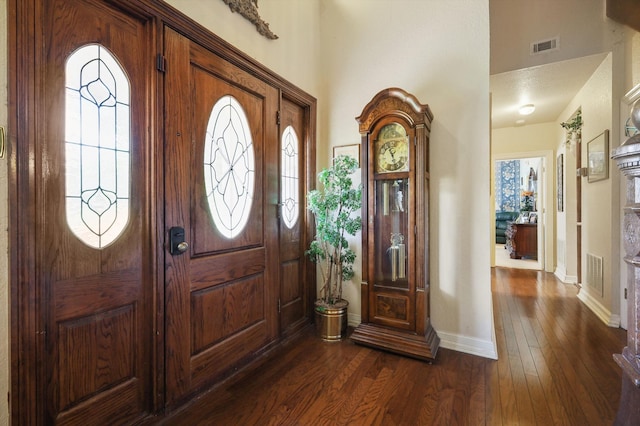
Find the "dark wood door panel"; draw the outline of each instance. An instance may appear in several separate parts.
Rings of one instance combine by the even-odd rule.
[[[304,234],[305,218],[304,214],[306,182],[304,168],[306,160],[304,142],[307,138],[309,130],[305,124],[305,109],[299,105],[285,98],[281,104],[280,147],[281,152],[280,159],[280,231],[280,329],[283,334],[290,333],[307,322],[308,294],[305,290],[305,279]],[[288,189],[294,187],[298,198],[298,204],[294,206],[291,199],[283,200]],[[295,163],[297,168],[296,174],[287,169]],[[288,158],[294,152],[298,154],[295,162]],[[285,223],[285,217],[289,218],[289,223]],[[294,222],[290,219],[294,217],[298,217]]]
[[[213,285],[222,284],[250,275],[259,273],[263,273],[266,267],[266,255],[264,247],[254,249],[244,250],[240,252],[224,253],[213,258],[192,258],[191,263],[190,276],[191,290],[195,291],[208,288]]]
[[[261,321],[265,321],[264,302],[264,276],[260,274],[230,282],[191,293],[191,306],[192,356],[197,354],[209,347],[232,335]]]
[[[51,286],[52,293],[51,298],[58,319],[83,317],[106,311],[112,308],[131,304],[143,296],[139,284],[139,272],[135,270],[125,270],[59,281]],[[105,282],[111,283],[105,286]]]
[[[63,411],[77,403],[126,381],[135,381],[135,326],[136,308],[133,303],[105,312],[59,323],[59,350],[58,355],[60,370],[67,372],[60,380],[60,401],[59,410]]]
[[[167,401],[170,405],[177,404],[203,387],[228,374],[235,368],[245,363],[277,338],[277,230],[276,226],[277,182],[273,178],[277,172],[276,115],[278,100],[277,90],[168,28],[165,32],[166,57],[171,59],[166,75],[165,97],[171,100],[186,96],[194,102],[168,103],[166,118],[165,197],[166,229],[175,226],[183,227],[190,246],[184,254],[168,255],[166,259],[166,345]],[[223,181],[235,172],[237,163],[232,158],[243,162],[239,166],[251,171],[250,162],[243,154],[251,152],[254,157],[254,180],[246,224],[228,234],[215,219],[214,209],[227,210],[235,214],[236,203],[243,203],[236,193],[226,194],[227,190],[245,190],[244,183]],[[221,98],[229,103],[230,116],[214,116],[223,123],[224,132],[212,136],[209,121]],[[205,149],[208,144],[218,144],[215,155],[225,155],[225,167],[205,173]],[[225,199],[209,202],[205,180],[215,178]],[[230,117],[235,115],[245,117],[249,130],[246,135]]]
[[[152,374],[153,326],[154,306],[152,300],[154,280],[152,274],[153,240],[148,219],[150,215],[148,199],[150,138],[148,112],[151,75],[155,72],[152,64],[140,60],[149,49],[152,29],[149,21],[101,1],[47,0],[42,2],[43,41],[46,48],[40,93],[42,102],[39,114],[43,135],[36,143],[36,234],[39,243],[36,247],[40,314],[46,342],[37,355],[42,367],[39,371],[40,393],[45,411],[42,415],[45,423],[89,423],[108,418],[115,422],[130,422],[153,410]],[[100,248],[92,247],[73,232],[69,224],[68,179],[70,167],[68,137],[69,125],[65,125],[69,111],[66,107],[69,83],[66,68],[69,57],[86,45],[100,45],[113,56],[127,78],[128,108],[126,119],[130,126],[128,133],[128,163],[133,166],[120,179],[127,179],[128,218],[121,233],[110,244]],[[101,149],[111,142],[98,126],[84,123],[77,145],[86,152]],[[97,215],[109,209],[95,198],[86,205]],[[97,88],[84,81],[81,73],[79,83],[89,99]],[[105,196],[101,180],[94,189],[94,197]],[[100,180],[112,175],[112,169],[100,169]],[[95,84],[102,84],[111,77],[100,74]],[[116,97],[119,93],[102,91],[102,95]],[[98,111],[104,104],[92,99]],[[97,162],[82,167],[97,167]]]

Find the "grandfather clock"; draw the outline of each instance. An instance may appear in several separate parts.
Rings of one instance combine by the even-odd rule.
[[[440,341],[431,325],[429,315],[429,172],[429,139],[432,114],[428,106],[422,104],[412,95],[399,88],[389,88],[378,93],[365,107],[357,119],[361,136],[362,154],[363,208],[362,251],[363,263],[361,291],[362,322],[353,332],[351,338],[354,342],[429,361],[434,360]]]

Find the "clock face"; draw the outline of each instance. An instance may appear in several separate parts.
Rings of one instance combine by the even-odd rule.
[[[396,123],[392,123],[382,128],[377,139],[375,146],[376,172],[382,173],[391,172],[408,171],[409,167],[409,149],[408,138],[404,127]]]

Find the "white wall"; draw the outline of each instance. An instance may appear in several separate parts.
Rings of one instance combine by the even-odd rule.
[[[431,211],[431,315],[434,327],[442,340],[442,346],[490,357],[497,355],[493,334],[489,246],[491,233],[486,225],[489,220],[489,166],[489,39],[488,0],[453,0],[445,2],[438,0],[323,0],[321,6],[322,91],[319,95],[319,145],[328,147],[360,142],[356,118],[376,93],[387,87],[399,87],[413,94],[423,103],[429,104],[435,116],[431,136]],[[360,270],[344,292],[350,302],[351,322],[358,322],[360,315]],[[319,161],[327,165],[331,151],[318,148]]]
[[[617,326],[619,322],[619,300],[613,294],[617,296],[619,284],[619,250],[620,238],[619,217],[620,195],[619,174],[614,162],[609,160],[609,178],[598,182],[588,183],[586,176],[581,179],[582,197],[582,248],[581,289],[578,297],[584,302],[607,324]],[[559,117],[559,121],[566,121],[578,107],[582,108],[583,125],[582,132],[582,148],[581,155],[583,168],[587,163],[587,144],[606,129],[610,130],[609,151],[619,145],[617,124],[618,120],[614,120],[614,89],[613,76],[614,54],[609,54],[576,96]],[[591,254],[603,257],[604,281],[602,293],[596,292],[586,281],[586,254]],[[572,172],[575,168],[575,158],[568,154],[567,180],[568,212],[576,209],[575,193],[576,189]],[[567,238],[571,240],[572,229],[567,227]],[[567,224],[575,223],[575,217],[573,221],[567,218]],[[570,261],[571,252],[567,253]]]

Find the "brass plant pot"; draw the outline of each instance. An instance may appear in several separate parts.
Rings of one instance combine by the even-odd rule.
[[[329,307],[316,303],[315,310],[315,324],[317,333],[319,337],[326,341],[338,341],[345,337],[347,333],[348,317],[347,313],[348,307],[348,302],[344,300],[344,306],[334,307]]]

